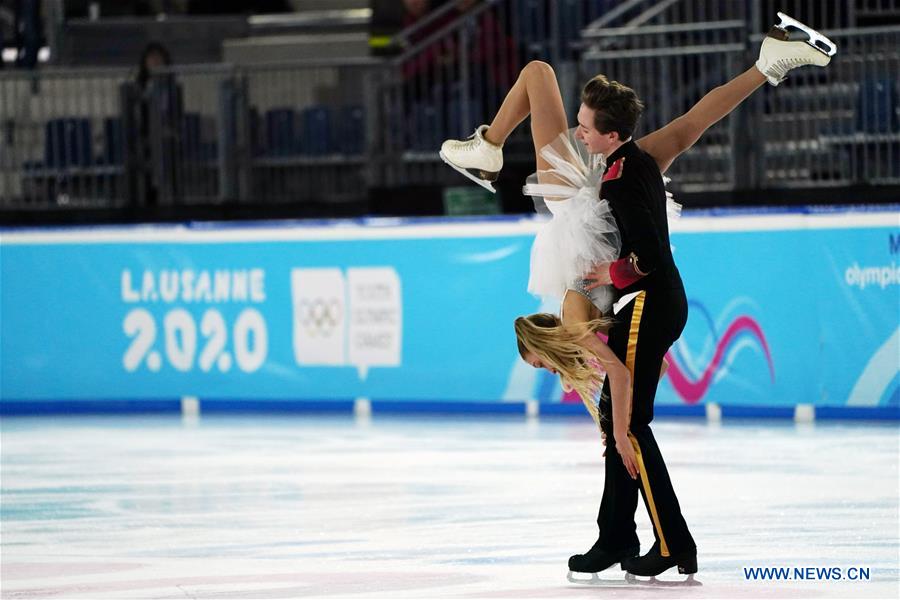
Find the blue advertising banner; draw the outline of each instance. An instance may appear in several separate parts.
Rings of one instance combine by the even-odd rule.
[[[527,278],[529,237],[506,222],[496,226],[393,228],[364,229],[359,227],[201,230],[173,229],[95,231],[78,237],[52,238],[55,243],[26,243],[4,234],[2,253],[2,395],[4,399],[120,399],[182,397],[245,399],[351,399],[362,396],[394,399],[495,401],[502,396],[516,351],[512,322],[515,316],[533,311],[538,303],[521,289]]]
[[[819,221],[820,227],[779,230],[685,232],[672,238],[688,294],[690,317],[685,331],[669,355],[671,368],[659,400],[690,403],[706,400],[724,404],[783,406],[810,404],[821,406],[900,406],[900,267],[897,262],[900,237],[900,217],[896,213],[885,218],[885,226],[852,227],[852,216],[804,217],[808,221]]]
[[[133,227],[45,230],[6,230],[0,237],[0,396],[6,402],[149,400],[193,396],[203,399],[333,401],[366,398],[404,402],[518,403],[535,399],[548,405],[578,401],[562,391],[554,375],[533,369],[518,358],[512,325],[515,317],[540,310],[557,311],[526,293],[530,245],[540,221],[498,219],[483,221],[398,222],[377,219],[365,223]],[[900,397],[900,211],[683,217],[673,228],[672,241],[691,305],[686,331],[669,353],[669,370],[658,392],[658,405],[700,406],[706,403],[746,407],[899,407]]]

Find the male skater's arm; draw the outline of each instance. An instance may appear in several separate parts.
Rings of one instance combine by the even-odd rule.
[[[622,239],[628,239],[632,249],[631,255],[610,263],[601,263],[584,278],[592,281],[585,289],[592,289],[602,285],[612,284],[618,289],[623,289],[638,281],[656,269],[662,257],[660,242],[661,237],[657,229],[657,225],[651,213],[646,191],[643,187],[621,179],[615,179],[603,183],[603,196],[614,205]]]

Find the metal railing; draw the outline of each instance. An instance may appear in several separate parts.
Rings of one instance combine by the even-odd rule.
[[[754,63],[761,39],[780,9],[824,29],[841,46],[839,55],[828,69],[803,68],[791,74],[790,80],[777,88],[766,86],[732,115],[710,129],[691,150],[672,166],[673,190],[698,192],[781,187],[820,187],[860,183],[896,184],[900,162],[897,143],[899,26],[854,27],[860,23],[894,16],[900,22],[900,0],[848,0],[837,3],[792,0],[741,2],[702,0],[629,0],[609,4],[593,22],[591,12],[603,3],[580,2],[577,35],[565,35],[559,25],[572,2],[517,1],[485,2],[456,21],[411,46],[398,60],[395,71],[406,75],[402,81],[393,81],[384,101],[393,124],[376,143],[392,161],[390,167],[381,171],[390,185],[460,182],[436,157],[442,139],[469,135],[476,125],[491,120],[519,69],[532,58],[552,61],[570,119],[577,109],[581,83],[600,71],[633,87],[647,104],[638,133],[653,131],[689,109],[702,95]],[[533,151],[527,125],[516,129],[505,145],[506,162],[533,163]],[[479,38],[489,32],[495,46],[490,72],[479,57],[483,43]],[[521,32],[537,27],[536,44]],[[529,26],[520,25],[526,14],[541,16],[528,19]]]
[[[117,70],[52,70],[37,72],[6,72],[0,75],[0,205],[4,208],[38,208],[46,206],[77,207],[101,206],[106,207],[123,206],[128,200],[121,122],[121,85],[125,73]]]
[[[600,71],[635,88],[647,105],[638,134],[656,129],[688,109],[701,95],[752,64],[765,28],[754,22],[774,19],[774,2],[635,0],[615,3],[536,0],[489,0],[410,32],[406,51],[391,59],[321,60],[247,66],[220,64],[172,68],[156,74],[141,88],[126,70],[51,70],[0,73],[0,210],[48,207],[100,207],[240,203],[335,203],[364,201],[373,186],[461,184],[459,176],[441,163],[437,151],[443,138],[469,135],[476,125],[490,121],[527,60],[538,58],[553,62],[570,118],[577,109],[581,83]],[[900,101],[898,97],[900,26],[846,27],[859,21],[900,12],[900,0],[830,3],[785,0],[783,9],[809,21],[834,23],[841,28],[826,31],[841,49],[828,69],[801,68],[777,89],[767,85],[733,115],[714,127],[672,167],[674,190],[697,191],[899,183],[900,179]],[[527,124],[508,139],[504,153],[509,164],[533,165],[533,149]]]
[[[371,145],[378,116],[374,91],[383,72],[382,62],[369,60],[351,61],[321,61],[306,64],[301,68],[294,64],[260,66],[242,72],[240,79],[248,110],[246,123],[249,145],[243,152],[248,171],[239,197],[261,196],[270,202],[351,202],[366,198],[373,177],[371,172],[374,159]]]
[[[519,70],[531,60],[545,60],[555,66],[566,105],[577,110],[578,86],[575,58],[582,52],[578,44],[583,29],[617,6],[614,0],[485,0],[478,3],[448,3],[405,32],[401,39],[406,48],[400,56],[392,59],[391,77],[379,91],[384,126],[374,144],[382,161],[377,170],[380,185],[453,184],[459,178],[438,161],[437,151],[443,139],[470,135],[476,126],[491,119],[518,76]],[[534,152],[528,127],[520,127],[505,141],[505,155],[510,162],[533,161]],[[622,24],[629,13],[610,15],[604,22],[611,25]]]
[[[479,4],[461,17],[454,15],[452,2],[407,33],[408,49],[392,61],[391,76],[379,90],[384,120],[376,146],[384,160],[379,170],[385,185],[416,184],[454,181],[435,161],[442,139],[468,135],[474,127],[490,117],[516,79],[521,62],[520,53],[509,32],[518,26],[519,16],[510,9],[511,2],[494,2]]]
[[[585,28],[585,33],[589,35],[616,27],[626,30],[656,24],[691,24],[736,19],[744,20],[751,32],[764,32],[773,24],[777,12],[781,11],[821,29],[831,30],[846,29],[883,25],[892,20],[895,24],[900,18],[900,0],[836,0],[832,1],[814,0],[621,0],[611,6]]]
[[[370,59],[337,61],[325,60],[239,67],[228,65],[200,65],[170,68],[156,73],[141,87],[123,70],[61,70],[0,74],[0,202],[2,209],[69,207],[162,206],[246,202],[334,203],[365,200],[370,183],[371,145],[375,118],[374,91],[384,63]]]
[[[827,33],[841,50],[827,69],[801,69],[790,75],[790,81],[775,88],[767,87],[753,104],[753,126],[762,158],[757,178],[759,187],[817,187],[862,184],[884,185],[900,183],[900,48],[900,26],[847,29]]]
[[[738,18],[697,24],[669,25],[651,25],[639,28],[626,27],[585,33],[584,40],[586,44],[580,65],[580,80],[585,81],[599,73],[633,87],[646,105],[635,137],[660,128],[685,112],[708,91],[746,68],[746,23]],[[733,190],[739,185],[739,172],[736,168],[740,134],[737,118],[728,118],[711,127],[690,151],[679,157],[667,174],[673,179],[673,189],[684,191]]]
[[[792,72],[788,81],[776,88],[766,85],[733,114],[707,131],[695,147],[678,159],[670,171],[674,190],[703,191],[782,187],[820,187],[859,184],[900,184],[900,100],[898,96],[900,69],[900,26],[886,26],[825,31],[837,43],[840,52],[827,69],[805,68]],[[585,35],[586,46],[581,58],[582,80],[600,71],[633,87],[647,104],[639,132],[651,132],[686,111],[706,92],[751,65],[764,34],[749,34],[741,19],[681,25],[651,25],[636,29],[614,29]]]

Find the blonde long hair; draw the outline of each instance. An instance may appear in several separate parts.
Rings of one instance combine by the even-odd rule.
[[[547,313],[537,313],[524,317],[520,317],[515,320],[515,329],[519,353],[524,360],[527,353],[531,353],[538,357],[544,365],[556,369],[560,374],[564,390],[577,392],[591,415],[599,425],[599,416],[593,400],[602,380],[594,362],[605,362],[579,343],[586,337],[609,326],[613,320],[609,318],[602,318],[567,326],[555,315]]]

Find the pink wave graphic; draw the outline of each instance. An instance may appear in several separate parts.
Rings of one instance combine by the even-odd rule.
[[[763,350],[768,364],[771,378],[774,383],[774,367],[769,348],[762,329],[755,320],[747,316],[740,316],[729,326],[722,338],[718,341],[714,355],[711,361],[700,378],[696,380],[691,380],[670,351],[666,356],[670,366],[667,373],[673,387],[680,397],[688,404],[695,404],[706,394],[714,377],[719,370],[723,357],[734,339],[743,332],[748,332],[756,338]]]
[[[775,379],[774,366],[771,355],[763,330],[755,320],[747,316],[740,316],[728,327],[722,338],[718,341],[714,355],[701,377],[696,380],[692,380],[680,365],[672,352],[667,353],[666,358],[669,363],[667,374],[673,387],[678,395],[688,404],[695,404],[704,397],[720,367],[725,354],[736,337],[742,333],[747,332],[754,336],[762,348],[767,361],[772,381]],[[564,392],[562,399],[563,403],[581,403],[581,398],[574,392]],[[598,334],[600,338],[606,341],[606,337]]]

